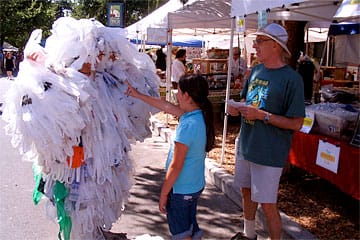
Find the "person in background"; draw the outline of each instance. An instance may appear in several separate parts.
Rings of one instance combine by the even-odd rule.
[[[257,56],[254,55],[251,61],[250,67],[251,69],[256,65],[260,63],[260,62],[257,57]]]
[[[209,152],[213,148],[215,139],[215,132],[213,122],[213,110],[212,105],[208,98],[209,91],[207,80],[200,75],[187,75],[180,78],[177,99],[180,105],[175,105],[167,101],[156,98],[140,93],[134,88],[128,84],[127,94],[143,101],[161,110],[174,115],[180,118],[178,126],[176,130],[174,141],[171,145],[166,163],[166,175],[162,186],[159,203],[159,209],[161,213],[166,213],[170,231],[172,235],[172,239],[201,239],[203,233],[198,224],[196,217],[198,200],[205,186],[205,177],[204,173],[206,152]]]
[[[10,52],[6,52],[6,54],[4,60],[4,67],[7,74],[7,78],[10,80],[11,79],[13,79],[13,71],[14,71],[16,67],[15,63],[15,59],[11,51]]]
[[[257,56],[253,53],[251,53],[250,61],[251,63],[249,68],[247,68],[246,73],[244,77],[244,79],[247,79],[249,76],[254,66],[260,63],[258,59],[257,60]]]
[[[17,55],[15,63],[16,61],[16,69],[19,70],[20,61],[21,63],[23,60],[23,53],[20,49]]]
[[[0,67],[0,72],[1,76],[5,73],[4,62],[5,54],[3,53],[3,49],[0,45],[0,64],[1,62]]]
[[[243,84],[245,73],[246,75],[247,65],[245,59],[241,57],[241,51],[239,47],[234,47],[232,51],[233,51],[232,67],[231,71],[235,84],[235,88],[240,88]]]
[[[304,84],[304,90],[305,102],[306,104],[310,104],[312,103],[313,91],[313,87],[315,70],[315,66],[311,58],[307,55],[303,55],[302,51],[301,54],[297,62],[297,71],[302,77]]]
[[[179,79],[186,74],[186,70],[185,66],[186,60],[186,50],[184,49],[178,49],[178,50],[176,53],[175,59],[172,64],[171,79],[173,89],[177,89],[178,85]]]
[[[260,203],[266,218],[270,239],[281,239],[282,233],[282,223],[277,204],[278,188],[281,174],[290,150],[293,131],[299,130],[302,126],[305,114],[304,95],[304,88],[301,76],[286,63],[291,54],[286,46],[288,38],[286,30],[278,24],[272,23],[261,28],[255,33],[256,37],[253,43],[258,59],[261,63],[254,66],[249,77],[246,81],[239,98],[246,100],[244,105],[228,105],[227,113],[233,116],[241,115],[241,127],[236,150],[236,155],[234,187],[241,189],[244,215],[244,231],[233,236],[231,240],[246,239],[256,239],[255,228],[255,219],[258,203]]]
[[[176,46],[172,46],[171,51],[171,60],[174,61],[176,56],[177,51],[180,49],[180,48]]]
[[[160,46],[162,47],[156,50],[156,56],[157,56],[155,64],[157,69],[161,69],[161,71],[166,71],[166,54],[163,52],[164,46]]]

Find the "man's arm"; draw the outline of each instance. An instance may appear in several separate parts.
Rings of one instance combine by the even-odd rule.
[[[231,106],[231,109],[227,108],[230,114],[235,116],[241,113],[242,117],[249,120],[259,120],[263,121],[267,124],[270,124],[279,128],[292,130],[296,131],[300,130],[303,124],[304,118],[302,117],[289,117],[273,114],[257,108],[252,106],[247,105],[245,106],[240,106],[235,108]]]

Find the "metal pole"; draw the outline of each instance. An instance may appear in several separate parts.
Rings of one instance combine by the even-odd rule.
[[[321,66],[319,67],[323,66],[324,59],[325,55],[327,52],[327,48],[328,46],[327,45],[328,39],[325,43],[322,53],[322,57],[321,57],[319,65]],[[328,36],[327,38],[329,38]]]
[[[327,54],[326,59],[326,66],[329,66],[329,54],[330,50],[329,52],[330,44],[329,45],[330,41],[330,37],[328,37],[327,40],[327,48],[326,49],[327,51],[326,56]]]
[[[166,68],[166,100],[169,101],[170,101],[171,81],[171,67],[172,49],[172,29],[168,27],[167,32],[167,49]],[[166,125],[168,128],[168,114],[166,114]]]
[[[305,55],[307,55],[308,57],[309,53],[309,29],[307,26],[306,31],[306,46]]]
[[[235,18],[234,16],[231,20],[231,28],[230,45],[228,62],[227,81],[226,89],[225,106],[224,112],[226,113],[227,103],[229,99],[230,92],[231,76],[232,60],[233,56],[232,47],[233,49],[234,30],[235,22]],[[228,118],[227,114],[224,115],[224,120],[223,135],[222,142],[221,161],[221,165],[222,165],[224,161],[225,149],[226,145],[227,125],[227,118]]]
[[[138,37],[139,32],[137,29],[136,34],[136,45],[138,51],[139,38]]]

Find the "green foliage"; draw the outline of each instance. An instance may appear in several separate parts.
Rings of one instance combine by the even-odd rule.
[[[77,19],[86,18],[94,18],[99,21],[103,24],[106,25],[107,2],[109,1],[105,0],[78,0],[74,7],[72,14],[72,18],[73,17]]]
[[[128,0],[127,2],[126,0],[125,21],[125,25],[128,26],[136,22],[142,18],[146,16],[156,9],[158,8],[167,2],[169,1],[167,0],[147,0],[149,1],[141,0]]]
[[[2,47],[3,42],[6,41],[15,46],[21,48],[25,45],[30,33],[35,29],[39,28],[43,29],[44,33],[49,33],[49,29],[51,28],[51,25],[55,18],[55,13],[53,5],[50,0],[8,0],[4,1],[1,1],[0,18],[1,19],[0,26],[0,43]]]
[[[125,2],[125,26],[129,26],[147,15],[168,1],[169,0],[0,0],[0,46],[6,41],[15,46],[22,49],[25,45],[32,31],[39,28],[43,30],[43,38],[47,38],[50,34],[50,30],[54,21],[63,15],[63,10],[68,9],[72,11],[72,17],[77,19],[84,18],[94,18],[102,23],[106,26],[107,20],[107,2]]]

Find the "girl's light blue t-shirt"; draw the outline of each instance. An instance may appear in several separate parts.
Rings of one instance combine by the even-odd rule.
[[[197,110],[185,113],[180,118],[179,124],[176,130],[174,141],[171,146],[166,163],[166,172],[173,158],[174,148],[174,143],[177,142],[187,145],[188,149],[183,168],[173,187],[173,192],[180,194],[188,194],[197,192],[204,188],[205,184],[205,173],[206,141],[206,128],[204,118],[201,110]]]

